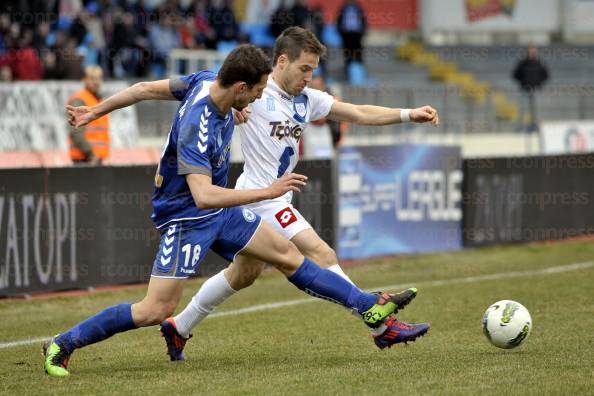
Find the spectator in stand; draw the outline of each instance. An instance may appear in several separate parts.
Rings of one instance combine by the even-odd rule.
[[[527,56],[518,62],[513,71],[513,77],[519,85],[523,93],[520,107],[521,108],[518,127],[520,130],[535,131],[539,130],[536,108],[536,103],[535,92],[542,88],[543,84],[548,80],[549,76],[547,67],[538,59],[537,48],[532,45],[528,47]],[[525,118],[528,113],[530,120],[526,126],[525,122]]]
[[[184,23],[180,26],[178,31],[179,33],[181,43],[183,48],[190,49],[196,49],[201,48],[196,40],[197,35],[194,20],[191,16],[184,19]]]
[[[36,50],[32,47],[33,37],[33,33],[30,29],[25,29],[22,35],[20,34],[21,30],[18,24],[13,23],[11,27],[8,39],[5,42],[7,50],[0,58],[0,67],[6,66],[10,68],[14,80],[40,80],[43,75],[42,65]]]
[[[56,61],[61,73],[61,78],[68,80],[79,80],[83,75],[83,57],[77,52],[77,43],[76,38],[68,37],[64,48],[58,48]]]
[[[42,60],[43,68],[43,79],[48,80],[58,80],[62,78],[61,70],[58,66],[55,52],[49,50],[43,52]]]
[[[47,49],[47,45],[48,37],[50,33],[50,23],[46,21],[43,21],[36,27],[33,40],[33,47],[38,51],[42,51]]]
[[[1,15],[0,13],[0,55],[5,49],[5,39],[9,34],[10,29],[11,25],[10,15],[6,13],[2,13]]]
[[[365,34],[367,26],[366,18],[364,14],[363,10],[356,0],[346,0],[337,17],[337,29],[343,41],[343,49],[345,68],[345,73],[348,77],[348,71],[349,65],[353,62],[363,63],[362,54],[362,40]]]
[[[172,17],[177,24],[177,19],[185,14],[185,9],[181,4],[181,0],[165,0],[163,4],[159,8],[160,12],[166,13]]]
[[[323,35],[324,25],[325,25],[322,7],[318,3],[318,5],[311,9],[310,19],[309,26],[305,27],[312,31],[313,31],[316,36],[320,41]]]
[[[270,21],[270,31],[275,38],[279,36],[284,30],[292,26],[294,26],[295,16],[293,13],[293,9],[288,6],[287,0],[281,0],[281,2],[276,10],[272,15]]]
[[[294,26],[299,26],[305,28],[310,29],[311,23],[311,11],[307,5],[307,0],[295,0],[292,9],[291,7],[291,12],[294,18]]]
[[[246,5],[244,22],[250,25],[268,25],[267,28],[270,34],[269,26],[273,14],[276,10],[280,1],[278,0],[248,0]]]
[[[144,72],[145,65],[143,61],[148,56],[149,48],[149,42],[140,33],[136,27],[133,14],[126,12],[115,23],[110,44],[110,62],[112,66],[113,74],[116,78],[137,77],[141,76]]]
[[[106,42],[104,28],[102,21],[99,15],[99,8],[96,2],[91,2],[86,5],[85,11],[83,14],[83,20],[87,33],[83,41],[85,47],[81,50],[88,52],[86,63],[95,64],[101,63],[105,68],[109,57],[106,53]],[[92,55],[96,56],[96,60],[89,59]]]
[[[83,41],[87,33],[87,28],[86,28],[84,19],[86,18],[85,11],[83,10],[78,13],[70,26],[69,32],[69,36],[76,40],[76,45],[79,46]]]
[[[0,67],[0,81],[9,82],[13,80],[12,73],[12,71],[9,66],[5,65]]]
[[[154,17],[153,13],[145,4],[145,0],[139,0],[128,6],[128,10],[134,17],[135,24],[136,30],[142,37],[147,37],[149,33],[149,26],[152,21]]]
[[[70,140],[70,155],[73,163],[78,164],[100,165],[109,155],[110,136],[109,135],[109,114],[95,120],[83,127],[77,128],[70,124],[69,142]],[[102,101],[100,93],[103,81],[103,76],[102,69],[98,66],[88,66],[85,70],[85,75],[83,79],[84,85],[83,89],[73,94],[68,100],[68,106],[94,106]]]
[[[44,79],[53,79],[58,80],[66,78],[66,62],[64,60],[64,54],[67,37],[66,32],[58,29],[55,33],[53,37],[54,42],[48,51],[45,51],[42,58],[44,71]]]
[[[217,41],[236,41],[239,36],[239,28],[233,10],[231,0],[214,0],[208,12],[209,18],[209,24],[215,32]]]
[[[151,27],[149,38],[153,52],[152,59],[152,74],[158,79],[164,77],[166,63],[169,53],[172,49],[181,47],[181,41],[177,30],[174,24],[174,18],[173,14],[163,13],[159,16],[159,21]]]
[[[216,34],[209,23],[208,9],[206,0],[196,0],[193,4],[193,8],[190,13],[194,17],[195,39],[199,46],[203,46],[208,49],[216,49],[216,43],[217,39]]]
[[[322,37],[324,25],[322,10],[320,5],[317,5],[316,8],[310,9],[307,4],[307,0],[295,0],[295,2],[290,10],[290,16],[293,22],[292,26],[300,26],[313,32],[318,39]]]

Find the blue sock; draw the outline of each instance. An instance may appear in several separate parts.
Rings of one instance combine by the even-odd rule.
[[[137,328],[132,319],[131,304],[119,304],[108,308],[89,318],[79,323],[72,328],[55,339],[55,342],[64,347],[70,353],[75,349],[83,347],[106,339],[115,334]]]
[[[313,296],[335,302],[356,310],[361,313],[367,310],[377,302],[378,296],[364,292],[341,277],[333,272],[322,268],[306,257],[302,264],[295,273],[287,279],[300,289]]]

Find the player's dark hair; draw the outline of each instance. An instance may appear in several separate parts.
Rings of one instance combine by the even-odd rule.
[[[314,33],[306,29],[295,26],[285,29],[277,39],[276,39],[273,51],[273,65],[276,65],[278,59],[282,54],[286,54],[291,62],[297,59],[303,51],[317,55],[321,57],[326,53],[326,48],[317,38]]]
[[[234,49],[226,58],[218,73],[218,79],[222,87],[228,87],[239,81],[245,82],[250,87],[261,81],[262,76],[271,72],[270,58],[260,49],[250,44],[243,44]]]

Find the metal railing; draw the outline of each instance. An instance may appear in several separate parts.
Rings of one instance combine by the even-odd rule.
[[[168,75],[190,74],[191,73],[200,70],[211,70],[217,72],[226,56],[226,54],[215,50],[201,50],[179,49],[172,49],[169,55],[167,63],[167,67]]]
[[[382,81],[374,86],[352,86],[344,84],[335,84],[333,88],[345,101],[361,104],[373,104],[392,107],[415,107],[426,104],[430,104],[439,110],[441,122],[440,133],[456,135],[464,133],[506,132],[522,131],[522,122],[518,119],[506,119],[497,117],[494,103],[491,95],[487,94],[484,101],[480,102],[465,99],[459,87],[415,79],[404,86]],[[537,93],[536,107],[537,119],[541,121],[549,120],[594,119],[594,85],[557,84],[548,86]],[[167,64],[169,75],[188,74],[197,70],[207,69],[217,71],[224,60],[226,53],[213,50],[201,50],[173,49],[170,54]],[[143,115],[140,119],[140,130],[143,135],[154,136],[166,134],[173,113],[171,104],[145,104],[138,109]],[[401,131],[420,131],[429,130],[427,126],[412,125],[400,126],[387,126],[376,128],[352,125],[349,133],[362,134],[393,134],[396,127]],[[505,95],[511,103],[517,104],[520,110],[519,117],[523,116],[523,94],[512,85],[497,87],[491,89]],[[149,122],[144,122],[145,115]]]
[[[450,134],[513,131],[522,132],[522,122],[518,119],[513,120],[497,118],[495,110],[495,105],[490,95],[486,95],[485,100],[481,103],[465,99],[460,88],[438,84],[429,84],[413,88],[382,84],[377,87],[357,87],[346,85],[335,85],[343,100],[359,104],[373,104],[392,107],[417,107],[428,103],[440,111],[441,131]],[[538,121],[559,120],[575,120],[594,119],[594,86],[558,85],[548,87],[536,93],[536,112]],[[525,94],[514,88],[505,87],[493,89],[502,93],[520,108],[519,117],[523,114],[522,108]],[[378,130],[363,126],[352,125],[349,133],[377,134]],[[393,133],[395,126],[379,127],[379,131]],[[424,127],[416,125],[408,125],[403,128],[418,129]]]

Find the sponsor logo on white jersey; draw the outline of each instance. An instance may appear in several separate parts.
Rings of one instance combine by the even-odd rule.
[[[270,137],[277,138],[281,140],[286,137],[293,137],[298,143],[300,140],[302,135],[303,129],[302,125],[299,124],[291,125],[292,123],[288,120],[283,122],[279,121],[274,121],[268,122],[271,128],[270,133]]]

